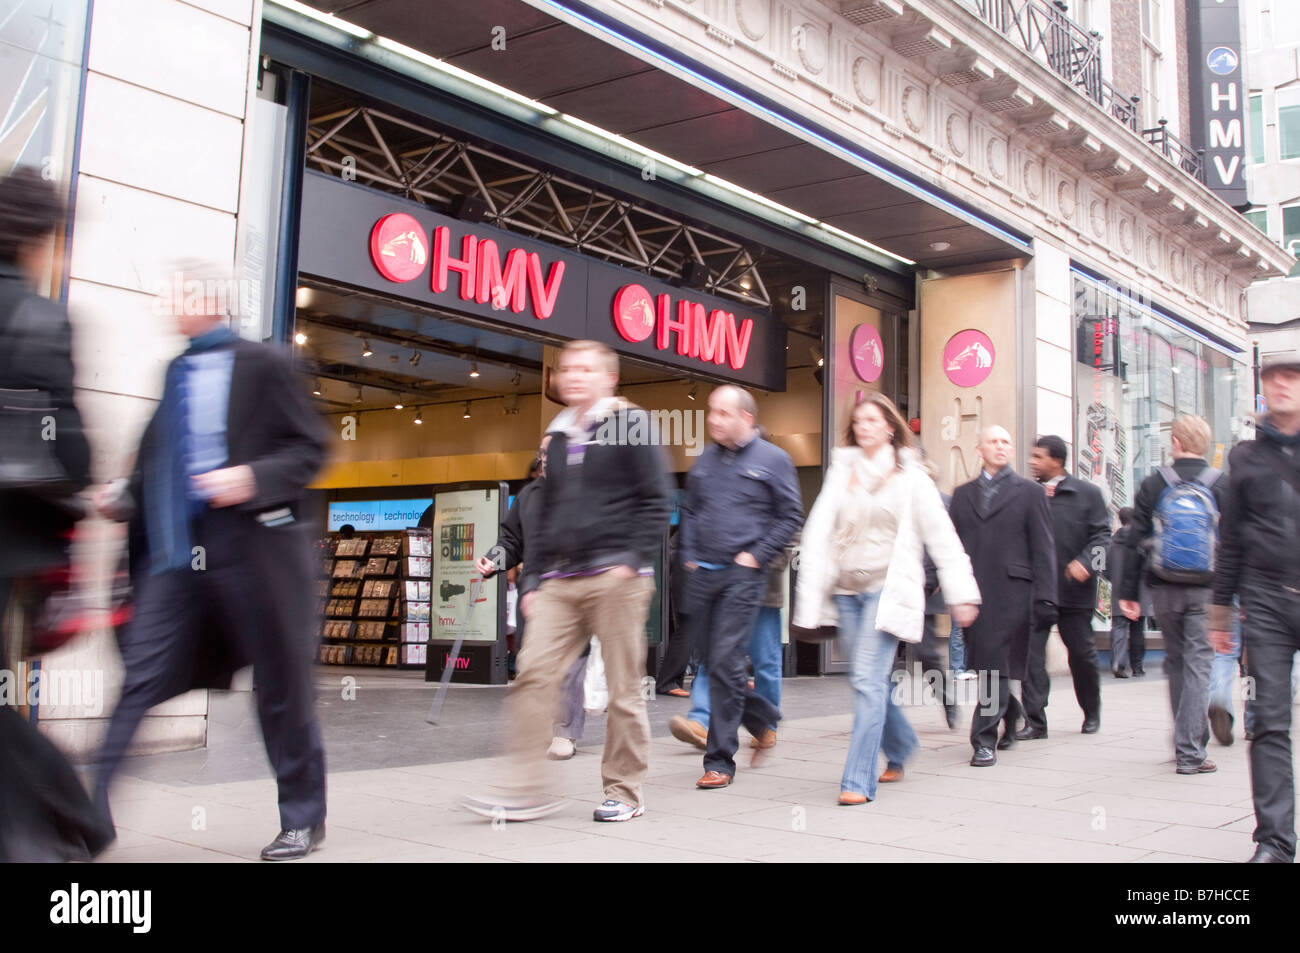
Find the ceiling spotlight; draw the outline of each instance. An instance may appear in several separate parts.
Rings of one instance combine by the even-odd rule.
[[[824,354],[821,347],[815,344],[810,347],[810,354],[816,362],[816,366],[820,368],[824,366]]]
[[[402,401],[400,394],[398,399],[394,406],[394,409],[399,411],[404,409],[404,405]]]
[[[311,304],[312,298],[312,289],[305,287],[298,287],[295,296],[295,304],[297,308],[306,308]]]
[[[421,410],[417,407],[415,413],[413,423],[420,426],[423,422]]]
[[[692,384],[687,394],[688,399],[693,401],[697,399],[698,388],[698,384]]]
[[[471,419],[470,402],[466,401],[464,406],[463,415],[463,419]]]
[[[946,241],[937,241],[929,243],[928,247],[933,251],[938,252],[942,252],[951,248],[951,243]]]
[[[314,380],[313,391],[312,390],[313,395],[318,397],[322,395],[322,391],[321,384],[319,378]]]
[[[480,377],[476,362],[471,362],[471,368],[468,376],[471,378],[476,378]]]
[[[363,400],[363,389],[362,385],[357,384],[356,387],[356,393],[354,399],[354,403],[361,403]]]
[[[412,366],[419,366],[421,359],[421,355],[420,351],[416,350],[410,358],[408,363]]]
[[[304,345],[307,341],[307,335],[303,332],[300,331],[295,334],[295,343],[298,345]]]
[[[367,339],[363,339],[363,344],[362,357],[367,358],[372,356],[374,352],[371,348]]]
[[[512,376],[509,382],[514,386],[520,386],[522,379],[522,375],[518,368],[515,368]]]

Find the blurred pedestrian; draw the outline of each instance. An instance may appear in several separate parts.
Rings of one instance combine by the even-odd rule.
[[[540,586],[540,575],[530,560],[528,540],[536,539],[541,519],[539,486],[546,473],[547,449],[551,439],[549,434],[543,437],[527,483],[521,488],[507,514],[495,546],[476,561],[476,567],[486,580],[504,568],[516,572],[518,600]],[[554,760],[567,760],[573,757],[585,726],[585,716],[583,683],[590,651],[588,647],[573,663],[564,675],[561,701],[555,717],[552,740],[546,756]],[[522,647],[526,618],[516,603],[516,653]]]
[[[1293,666],[1300,647],[1300,477],[1300,350],[1266,357],[1260,372],[1267,413],[1256,425],[1256,439],[1239,443],[1229,455],[1227,484],[1222,496],[1222,518],[1210,611],[1210,635],[1215,651],[1228,652],[1236,619],[1240,618],[1248,674],[1254,685],[1250,716],[1253,739],[1249,748],[1252,794],[1257,825],[1252,838],[1257,846],[1251,862],[1293,862],[1296,850],[1294,773],[1292,751]],[[1240,611],[1233,604],[1233,596],[1240,597]]]
[[[1096,484],[1072,476],[1064,469],[1069,451],[1062,437],[1047,434],[1036,441],[1031,454],[1030,469],[1035,479],[1044,487],[1052,517],[1058,569],[1057,628],[1068,655],[1068,662],[1077,703],[1084,715],[1081,731],[1087,735],[1099,731],[1101,702],[1100,681],[1092,619],[1096,609],[1098,570],[1104,565],[1110,537],[1105,499]],[[1051,627],[1039,625],[1032,631],[1023,696],[1026,725],[1016,736],[1016,741],[1047,738],[1046,710],[1050,693],[1050,680],[1046,667],[1046,649]]]
[[[961,545],[936,486],[910,446],[910,431],[891,400],[875,392],[854,407],[842,447],[837,447],[802,537],[794,624],[805,629],[836,624],[850,657],[850,679],[854,692],[853,728],[841,784],[840,805],[858,805],[875,799],[878,782],[901,781],[905,764],[918,746],[917,736],[893,697],[891,673],[899,642],[922,642],[925,608],[923,552],[928,551],[936,565],[945,598],[957,623],[968,626],[976,620],[981,597],[968,558]],[[887,769],[878,776],[878,759],[883,753]]]
[[[541,586],[523,596],[519,607],[528,620],[528,634],[519,658],[520,673],[507,699],[510,738],[508,794],[466,797],[466,807],[483,816],[519,822],[548,816],[564,803],[546,794],[545,753],[564,676],[595,634],[600,641],[609,692],[605,747],[602,759],[604,799],[592,814],[597,822],[627,821],[644,813],[643,782],[648,766],[650,732],[642,686],[647,651],[645,625],[654,588],[653,563],[662,546],[670,508],[668,482],[660,449],[633,436],[650,432],[645,412],[613,397],[618,381],[618,357],[607,346],[593,341],[573,341],[562,350],[555,379],[566,408],[550,423],[547,476],[538,482],[540,524],[526,545]]]
[[[1143,574],[1150,588],[1153,607],[1163,639],[1171,705],[1173,711],[1176,772],[1182,776],[1214,772],[1218,767],[1205,756],[1209,735],[1207,716],[1214,651],[1209,641],[1207,614],[1223,500],[1221,473],[1205,460],[1211,436],[1209,424],[1199,416],[1185,415],[1174,419],[1170,432],[1172,465],[1161,467],[1144,479],[1135,497],[1132,523],[1127,539],[1131,564],[1127,562],[1121,593],[1121,610],[1131,621],[1140,618],[1139,589]],[[1144,575],[1138,560],[1138,552],[1145,552]]]
[[[955,489],[949,515],[970,558],[983,600],[983,609],[974,625],[963,625],[969,666],[977,671],[981,680],[980,703],[973,716],[971,732],[972,766],[983,767],[996,765],[996,750],[1014,745],[1019,704],[1012,695],[1010,681],[1025,679],[1031,630],[1055,623],[1058,579],[1051,513],[1045,492],[1039,485],[1016,474],[1010,464],[1015,449],[1009,432],[1001,426],[990,426],[982,432],[976,448],[983,464],[977,478]],[[998,722],[1005,722],[1002,737],[998,738]]]
[[[1140,600],[1143,610],[1137,620],[1131,620],[1123,614],[1121,603],[1121,589],[1126,571],[1125,567],[1127,558],[1142,558],[1139,550],[1130,551],[1126,540],[1131,529],[1133,507],[1122,507],[1118,512],[1119,527],[1112,533],[1104,575],[1110,583],[1111,607],[1111,623],[1110,644],[1111,666],[1114,677],[1125,678],[1144,675],[1145,641],[1146,618],[1150,615],[1149,598],[1144,585]]]
[[[22,168],[0,181],[0,387],[3,391],[3,481],[0,485],[0,669],[23,659],[29,649],[28,636],[41,613],[47,592],[40,580],[45,573],[68,570],[69,538],[82,509],[77,494],[91,482],[91,454],[75,402],[70,323],[62,305],[38,295],[34,289],[46,276],[54,235],[64,218],[64,205],[55,186],[33,169]],[[111,843],[112,831],[98,815],[78,777],[60,750],[13,708],[0,703],[0,862],[87,861]],[[27,685],[20,680],[19,697],[28,698]],[[16,410],[23,405],[34,408],[29,414]]]
[[[134,472],[125,486],[104,489],[96,499],[105,517],[131,521],[144,547],[133,555],[134,614],[120,641],[124,673],[122,696],[112,716],[97,767],[96,800],[107,815],[110,784],[143,716],[153,706],[195,687],[228,687],[232,671],[252,663],[257,708],[266,750],[277,778],[281,832],[261,853],[262,860],[295,860],[322,846],[325,830],[325,754],[314,706],[313,665],[320,629],[315,593],[314,535],[302,492],[325,463],[329,438],[288,358],[277,349],[240,339],[227,325],[228,271],[218,266],[194,263],[178,267],[187,286],[204,292],[172,302],[178,329],[189,339],[189,347],[167,367],[162,398],[141,439]]]
[[[695,784],[700,789],[724,788],[734,780],[741,724],[754,737],[760,752],[775,746],[779,707],[749,686],[746,662],[769,571],[798,532],[803,518],[802,501],[794,463],[786,452],[762,438],[757,431],[757,406],[751,394],[737,386],[723,385],[711,392],[707,421],[711,441],[688,473],[681,509],[681,558],[688,574],[684,584],[686,622],[693,654],[701,663],[695,679],[708,678],[709,710],[703,774]],[[769,634],[757,650],[767,678],[772,654]]]

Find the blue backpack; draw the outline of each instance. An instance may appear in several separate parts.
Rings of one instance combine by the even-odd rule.
[[[1167,582],[1202,585],[1208,584],[1213,578],[1219,511],[1211,488],[1222,474],[1217,468],[1208,467],[1191,481],[1183,481],[1172,467],[1163,467],[1158,470],[1168,485],[1161,493],[1153,512],[1153,528],[1149,546],[1149,568],[1156,577]]]

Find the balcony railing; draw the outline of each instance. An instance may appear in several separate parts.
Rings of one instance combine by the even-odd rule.
[[[1199,154],[1167,132],[1164,119],[1156,129],[1142,130],[1139,123],[1138,97],[1124,95],[1101,75],[1101,35],[1095,31],[1086,31],[1067,16],[1067,3],[1059,0],[961,0],[982,19],[1021,47],[1101,108],[1116,121],[1144,139],[1169,160],[1194,178],[1204,182],[1203,158]]]
[[[1168,131],[1166,119],[1160,119],[1157,127],[1142,130],[1142,136],[1158,151],[1188,174],[1199,181],[1205,183],[1204,150],[1195,150]]]

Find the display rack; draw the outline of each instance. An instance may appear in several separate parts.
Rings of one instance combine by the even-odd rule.
[[[399,534],[359,534],[347,539],[333,535],[320,541],[323,575],[316,591],[323,603],[323,622],[319,658],[322,663],[402,668],[424,667],[429,633],[431,530],[409,529]]]

